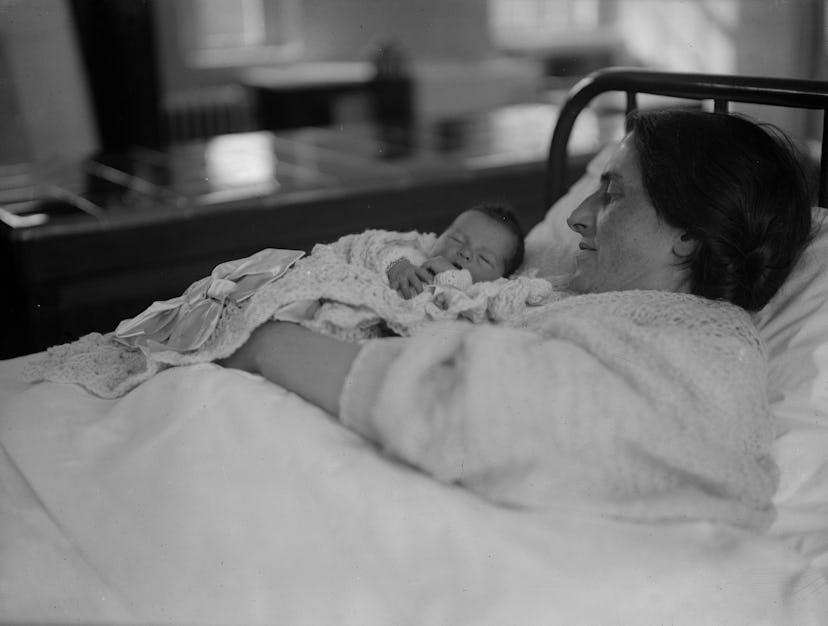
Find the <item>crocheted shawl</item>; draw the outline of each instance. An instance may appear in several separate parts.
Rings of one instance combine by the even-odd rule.
[[[28,363],[24,375],[31,381],[44,380],[79,384],[100,397],[119,397],[166,367],[212,361],[230,356],[259,325],[274,319],[296,322],[314,330],[348,340],[360,341],[391,332],[405,337],[434,321],[464,319],[475,323],[508,319],[526,309],[560,297],[548,280],[524,277],[473,284],[466,289],[457,289],[457,276],[447,276],[413,299],[405,300],[389,287],[377,267],[383,267],[404,243],[421,236],[370,231],[360,236],[349,236],[332,245],[316,245],[311,255],[299,260],[276,280],[247,295],[245,301],[222,300],[220,313],[212,323],[209,336],[193,351],[165,350],[163,345],[137,346],[120,341],[112,334],[91,333],[74,342],[53,347]],[[205,298],[217,290],[204,285]],[[370,252],[376,261],[365,262]],[[220,279],[223,294],[226,280]]]
[[[775,432],[766,394],[767,369],[763,346],[747,313],[735,306],[689,295],[652,291],[625,291],[569,297],[512,319],[512,328],[450,324],[436,325],[413,338],[368,342],[351,369],[340,403],[343,423],[377,441],[385,451],[449,484],[460,484],[495,502],[535,510],[570,507],[601,514],[636,519],[713,520],[760,528],[768,526],[775,516],[771,500],[779,477],[771,453]]]

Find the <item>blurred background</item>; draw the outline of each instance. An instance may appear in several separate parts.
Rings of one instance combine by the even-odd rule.
[[[269,247],[302,249],[366,227],[437,230],[468,204],[495,199],[513,204],[527,230],[544,215],[543,166],[558,107],[568,89],[589,72],[613,64],[675,71],[828,79],[827,0],[0,0],[0,278],[10,287],[1,312],[0,358],[37,350],[93,330],[110,331],[119,319],[136,314],[153,300],[173,297],[219,262]],[[608,98],[580,121],[572,140],[573,179],[595,150],[621,133],[620,105]],[[821,118],[805,111],[749,111],[785,128],[805,146],[822,135]]]

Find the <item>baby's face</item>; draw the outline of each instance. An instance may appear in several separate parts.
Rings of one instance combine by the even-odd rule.
[[[515,248],[514,234],[510,232],[506,226],[500,224],[488,216],[476,210],[470,210],[459,215],[450,227],[438,238],[432,251],[432,256],[442,256],[459,269],[465,269],[469,271],[474,282],[489,281],[502,277],[505,272],[506,263]]]

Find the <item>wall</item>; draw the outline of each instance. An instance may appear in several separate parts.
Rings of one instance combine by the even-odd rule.
[[[644,65],[660,69],[703,72],[730,73],[735,72],[736,48],[736,34],[740,0],[717,0],[714,4],[704,0],[637,0],[623,2],[619,5],[618,20],[625,46],[632,58]]]
[[[0,139],[0,165],[28,162],[32,156],[27,127],[18,103],[18,96],[12,88],[11,71],[10,61],[5,51],[6,43],[0,37]]]
[[[658,67],[680,70],[804,77],[815,76],[817,71],[807,51],[813,47],[808,34],[822,31],[814,28],[813,13],[823,0],[625,0],[619,4],[618,13],[628,47],[639,61]],[[82,155],[95,149],[97,140],[71,22],[63,0],[0,0],[0,129],[4,142],[14,144],[0,153],[0,163],[27,158],[45,160],[63,155]],[[398,39],[414,59],[480,60],[493,56],[486,21],[488,3],[483,0],[302,0],[305,43],[302,55],[305,60],[365,59],[377,39],[388,37]],[[166,89],[185,89],[194,85],[232,82],[232,75],[226,71],[204,76],[188,72],[181,62],[174,24],[160,18],[180,1],[158,0],[160,55]],[[799,119],[784,119],[781,124],[795,132],[807,123]]]
[[[386,38],[396,39],[413,58],[419,60],[448,59],[462,59],[477,60],[492,54],[487,25],[487,2],[483,0],[336,0],[304,0],[302,5],[305,39],[304,57],[309,60],[365,60],[378,40]]]
[[[823,32],[820,26],[814,24],[814,16],[820,14],[818,4],[823,0],[626,0],[619,5],[619,20],[626,47],[634,60],[644,65],[664,70],[802,78],[816,77],[818,70],[812,52]],[[778,124],[797,136],[804,136],[813,130],[807,114],[799,111],[762,108],[740,105],[734,108]]]
[[[808,26],[820,0],[625,0],[620,3],[618,17],[626,44],[632,55],[644,63],[657,68],[705,72],[753,74],[772,76],[807,78],[813,75],[814,70],[806,52],[815,37],[823,31]]]
[[[297,61],[367,61],[378,42],[390,39],[397,41],[413,60],[447,59],[479,60],[493,55],[487,28],[487,2],[483,0],[301,0],[301,25],[303,41]],[[186,3],[159,0],[155,3],[162,70],[162,89],[171,92],[231,82],[237,72],[231,68],[219,68],[194,72],[187,66],[182,54],[183,45],[175,24],[177,19],[185,19]]]
[[[84,157],[96,149],[97,141],[90,104],[77,47],[66,5],[62,0],[0,0],[0,52],[3,56],[0,65],[0,84],[5,92],[0,99],[0,117],[7,120],[2,128],[4,142],[17,139],[21,149],[6,152],[6,159],[24,157],[41,162]]]
[[[773,76],[808,79],[817,77],[820,72],[821,59],[813,52],[824,46],[824,21],[816,18],[823,15],[821,4],[824,0],[741,0],[741,19],[737,46],[736,69],[739,73],[747,75]],[[797,137],[818,137],[821,132],[821,114],[804,111],[775,109],[743,105],[739,110],[777,124]]]

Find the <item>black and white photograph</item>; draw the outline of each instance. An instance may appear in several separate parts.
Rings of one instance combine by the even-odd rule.
[[[828,626],[828,0],[0,0],[0,625],[189,626]]]

